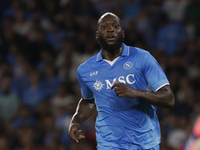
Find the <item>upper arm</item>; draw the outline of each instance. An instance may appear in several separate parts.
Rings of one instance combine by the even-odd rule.
[[[163,86],[168,85],[169,85],[169,82],[164,72],[154,57],[148,53],[146,53],[144,58],[145,58],[143,62],[143,71],[144,75],[149,87],[153,89],[153,91],[156,91],[163,87]]]
[[[94,102],[92,100],[91,102],[86,99],[83,98],[79,101],[78,106],[76,112],[76,113],[80,115],[82,117],[79,117],[83,120],[80,122],[82,122],[90,117],[96,110],[96,106]],[[90,99],[93,100],[95,99]]]
[[[92,99],[93,97],[93,92],[91,90],[86,84],[83,80],[80,72],[80,69],[78,69],[77,73],[77,77],[80,85],[81,87],[81,93],[84,99]]]

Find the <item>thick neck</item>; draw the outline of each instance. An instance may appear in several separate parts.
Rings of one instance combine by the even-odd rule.
[[[122,47],[119,47],[121,48],[116,51],[112,53],[102,49],[102,55],[103,59],[105,59],[111,61],[112,61],[116,58],[120,56],[121,56],[122,52]]]

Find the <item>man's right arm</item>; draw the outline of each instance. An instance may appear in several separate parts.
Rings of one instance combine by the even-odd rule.
[[[82,131],[80,129],[80,124],[82,123],[90,117],[94,113],[96,109],[96,105],[94,103],[94,99],[87,100],[83,98],[79,101],[79,102],[77,106],[77,107],[76,111],[71,120],[69,128],[69,133],[68,133],[71,139],[72,139],[76,142],[78,143],[81,139],[85,138],[85,136],[81,133]]]

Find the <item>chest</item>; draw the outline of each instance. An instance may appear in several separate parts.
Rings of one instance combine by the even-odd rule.
[[[127,84],[136,89],[138,82],[143,75],[141,68],[138,67],[133,61],[129,60],[118,60],[112,65],[104,61],[105,62],[101,62],[100,67],[99,66],[95,67],[89,72],[85,76],[85,81],[87,85],[93,92],[94,93],[98,92],[97,93],[101,92],[102,93],[109,92],[111,88],[115,81],[125,84]]]

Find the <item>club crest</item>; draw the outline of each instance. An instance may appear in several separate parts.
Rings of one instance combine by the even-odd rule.
[[[129,61],[129,62],[124,63],[123,68],[126,70],[128,70],[132,68],[133,66],[132,62]]]

